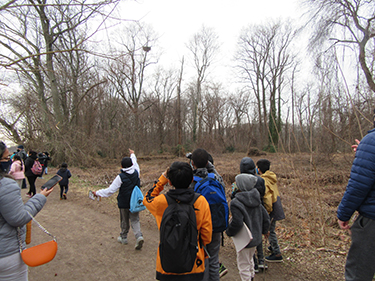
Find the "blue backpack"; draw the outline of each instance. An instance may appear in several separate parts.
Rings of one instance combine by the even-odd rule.
[[[224,188],[215,178],[215,173],[208,173],[208,177],[203,179],[197,176],[194,176],[194,180],[196,183],[194,188],[195,192],[200,194],[204,196],[208,202],[210,207],[211,212],[213,232],[223,232],[228,226],[228,219],[229,211]]]
[[[130,207],[129,211],[132,213],[136,213],[145,210],[146,208],[143,204],[143,195],[141,191],[137,185],[133,188],[133,189],[130,200]]]

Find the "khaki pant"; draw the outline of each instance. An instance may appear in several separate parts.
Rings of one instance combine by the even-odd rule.
[[[251,281],[254,276],[255,276],[254,265],[253,257],[256,249],[256,247],[253,247],[249,248],[245,248],[238,252],[237,253],[237,265],[241,279],[243,281]]]

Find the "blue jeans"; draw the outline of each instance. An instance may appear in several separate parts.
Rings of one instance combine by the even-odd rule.
[[[64,193],[67,194],[69,188],[68,185],[60,185],[60,198],[62,198]]]

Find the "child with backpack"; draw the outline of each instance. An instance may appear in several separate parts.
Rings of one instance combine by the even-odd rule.
[[[204,247],[211,242],[212,230],[211,214],[208,203],[204,197],[197,194],[189,186],[193,179],[193,172],[189,164],[184,162],[174,162],[159,178],[148,192],[143,201],[143,203],[155,218],[157,225],[160,230],[160,241],[157,254],[156,271],[156,280],[177,280],[181,281],[194,280],[202,280],[205,269],[205,252]],[[168,182],[175,189],[171,189],[165,194],[160,194]]]
[[[128,233],[131,225],[136,241],[135,250],[141,250],[144,244],[144,240],[140,225],[139,212],[130,213],[131,201],[131,197],[133,190],[136,186],[140,187],[140,170],[134,150],[129,148],[130,157],[124,157],[121,161],[121,171],[108,188],[98,190],[93,192],[94,196],[104,197],[108,197],[118,191],[117,200],[120,213],[120,218],[121,232],[117,239],[118,242],[124,245],[128,245]]]
[[[238,190],[230,204],[230,210],[232,215],[232,219],[226,231],[227,236],[236,236],[241,230],[245,224],[251,232],[253,239],[242,249],[238,251],[237,248],[237,265],[239,272],[242,281],[252,281],[255,275],[254,264],[253,257],[257,246],[262,243],[262,234],[267,235],[270,223],[269,215],[261,203],[260,195],[258,191],[255,187],[257,180],[253,175],[247,174],[238,174],[235,179]]]
[[[270,246],[268,249],[273,253],[265,258],[268,262],[282,262],[283,260],[275,231],[276,225],[276,221],[280,220],[285,219],[285,215],[282,206],[277,185],[277,178],[275,173],[269,170],[270,168],[270,161],[266,159],[259,159],[256,164],[258,169],[259,174],[265,181],[266,191],[263,199],[264,201],[264,205],[268,212],[271,220],[269,239]]]
[[[63,162],[61,165],[61,168],[58,170],[57,175],[61,176],[62,178],[60,182],[59,181],[60,189],[60,200],[67,199],[67,194],[69,187],[69,179],[71,176],[71,172],[69,171],[67,163]]]
[[[193,188],[195,192],[202,194],[208,202],[210,207],[212,219],[212,225],[213,229],[211,243],[206,246],[207,250],[210,256],[206,261],[206,268],[203,281],[216,281],[220,280],[220,272],[219,253],[222,235],[223,231],[226,230],[228,223],[228,216],[229,212],[225,192],[225,185],[222,178],[215,169],[213,165],[209,160],[209,155],[207,151],[201,148],[199,148],[194,150],[191,156],[191,164],[193,167],[194,180],[191,184],[191,188]]]
[[[14,155],[12,164],[10,169],[9,174],[13,176],[20,188],[22,188],[22,182],[25,178],[24,171],[24,165],[22,160],[20,156],[18,155]]]

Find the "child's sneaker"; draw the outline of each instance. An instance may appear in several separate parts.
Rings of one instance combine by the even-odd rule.
[[[219,274],[220,278],[225,275],[228,271],[228,269],[221,263],[220,262]]]
[[[141,236],[142,237],[138,237],[136,241],[135,249],[138,250],[140,250],[142,247],[144,242],[144,238]]]
[[[259,260],[258,264],[258,268],[264,270],[268,269],[268,265],[262,260]]]
[[[273,253],[274,254],[272,254],[264,259],[267,261],[270,262],[283,262],[283,258],[281,254],[277,254],[277,255]]]
[[[254,263],[254,271],[255,273],[259,273],[259,270],[258,263]]]
[[[67,197],[66,192],[65,194],[64,192],[63,197],[66,201]]]
[[[118,242],[123,244],[126,245],[128,244],[127,238],[122,238],[120,235],[117,239]]]

